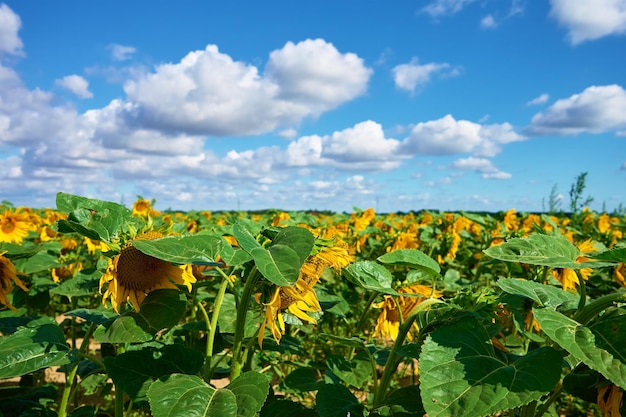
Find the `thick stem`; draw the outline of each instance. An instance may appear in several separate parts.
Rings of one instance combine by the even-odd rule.
[[[219,270],[223,276],[222,281],[215,299],[211,319],[207,324],[209,332],[207,337],[206,356],[204,370],[205,368],[204,378],[206,382],[210,381],[211,376],[212,362],[214,343],[218,322],[219,313],[223,302],[225,292],[229,282],[229,277],[220,270]],[[205,321],[208,316],[203,306],[199,303],[205,315]]]
[[[245,326],[248,309],[257,280],[259,275],[255,265],[246,280],[241,297],[237,306],[236,323],[235,331],[233,341],[233,352],[230,377],[231,381],[237,378],[241,373],[244,363],[244,359],[242,356],[242,343],[245,330]]]
[[[76,361],[66,376],[66,380],[64,389],[59,409],[58,417],[67,417],[67,408],[69,400],[72,391],[74,386],[76,375],[78,368],[80,362]],[[95,323],[91,323],[89,327],[84,336],[84,338],[79,349],[79,356],[84,355],[85,350],[87,350],[89,346],[91,336],[96,328]]]
[[[537,412],[536,411],[535,417],[541,417],[549,408],[553,402],[559,398],[563,389],[563,385],[560,381],[557,386],[550,396],[548,398],[542,405]]]

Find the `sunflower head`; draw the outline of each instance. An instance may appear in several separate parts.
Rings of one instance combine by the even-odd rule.
[[[17,276],[17,272],[15,267],[11,261],[0,253],[0,303],[12,310],[17,310],[11,303],[8,298],[8,294],[13,290],[13,283],[23,290],[28,291],[27,287],[23,283]]]
[[[165,288],[177,289],[176,284],[185,285],[189,291],[196,280],[190,266],[175,266],[164,260],[153,257],[142,252],[133,246],[131,242],[127,242],[118,254],[109,263],[107,270],[100,280],[100,289],[106,286],[106,290],[103,295],[103,305],[109,298],[113,308],[119,313],[120,306],[129,301],[137,313],[140,305],[148,293],[156,289]],[[151,240],[163,237],[162,233],[154,232],[150,232],[137,236],[134,240]]]

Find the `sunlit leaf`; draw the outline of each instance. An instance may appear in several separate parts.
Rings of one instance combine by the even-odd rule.
[[[395,250],[378,257],[378,261],[385,264],[405,266],[423,271],[432,277],[440,277],[440,266],[436,261],[424,253],[416,249],[401,249],[399,250]]]
[[[568,292],[556,287],[548,285],[544,285],[536,282],[519,279],[506,278],[502,278],[497,281],[497,285],[509,294],[520,295],[531,299],[541,306],[547,306],[555,308],[562,306],[566,309],[572,309],[576,308],[579,300],[579,295],[572,292]]]
[[[386,294],[398,295],[398,292],[391,288],[393,277],[390,271],[382,265],[372,261],[361,261],[350,264],[343,270],[347,278],[356,284],[370,291],[375,291]]]
[[[624,347],[617,344],[624,342],[624,338],[620,333],[624,333],[625,320],[623,316],[607,322],[597,324],[593,330],[562,314],[550,308],[533,308],[533,314],[544,332],[562,348],[568,352],[579,361],[585,363],[588,367],[597,371],[616,385],[626,389],[626,364],[624,356]]]
[[[23,328],[8,336],[0,336],[0,378],[9,378],[24,375],[40,369],[69,363],[68,355],[69,349],[61,328],[53,319],[44,317],[30,322]]]
[[[454,416],[472,416],[477,417],[491,415],[501,411],[515,408],[538,399],[555,387],[561,376],[561,355],[557,350],[547,347],[539,348],[521,357],[496,353],[485,328],[476,318],[469,316],[440,327],[431,332],[424,343],[420,357],[420,376],[422,401],[425,409],[430,417]]]
[[[151,240],[135,240],[131,241],[132,245],[142,252],[153,257],[177,264],[187,264],[200,263],[212,265],[220,265],[215,261],[220,252],[223,241],[220,237],[203,234],[183,236],[182,237],[172,236]]]

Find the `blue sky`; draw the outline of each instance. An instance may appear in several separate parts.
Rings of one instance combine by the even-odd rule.
[[[0,198],[16,205],[53,208],[58,190],[130,205],[139,195],[156,201],[156,209],[200,210],[317,209],[340,211],[371,207],[381,212],[428,209],[492,211],[542,211],[555,184],[567,209],[569,188],[579,173],[588,172],[586,193],[596,198],[591,208],[613,210],[626,199],[626,0],[479,0],[375,1],[257,2],[151,1],[59,2],[7,0],[0,5]]]

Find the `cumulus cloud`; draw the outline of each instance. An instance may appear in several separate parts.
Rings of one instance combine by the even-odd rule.
[[[511,174],[501,171],[495,167],[491,161],[484,158],[469,157],[459,159],[453,162],[452,168],[462,170],[469,170],[479,172],[484,179],[511,179]]]
[[[550,15],[568,30],[568,38],[572,45],[576,45],[586,41],[598,39],[610,35],[617,35],[626,33],[626,0],[596,0],[592,1],[584,0],[551,0],[551,6]]]
[[[409,91],[414,92],[417,86],[425,84],[431,81],[432,76],[437,75],[441,77],[449,77],[458,75],[461,69],[457,67],[453,68],[449,63],[433,63],[419,64],[417,57],[412,59],[410,63],[398,65],[392,69],[393,76],[396,87],[402,89]]]
[[[131,46],[127,46],[116,44],[111,44],[107,47],[111,53],[112,59],[116,61],[123,61],[131,59],[136,52],[136,48]]]
[[[331,44],[320,39],[303,41],[296,44],[289,42],[281,49],[272,52],[263,74],[254,66],[234,60],[229,56],[220,52],[216,45],[208,45],[205,50],[191,52],[178,63],[159,65],[155,71],[128,82],[123,86],[129,100],[134,106],[130,116],[146,128],[216,136],[235,135],[252,135],[266,133],[282,125],[294,125],[306,117],[315,117],[365,93],[372,71],[365,66],[362,59],[351,53],[342,54]]]
[[[526,103],[526,106],[531,106],[538,105],[546,103],[549,99],[549,95],[546,93],[544,93],[539,96],[531,100]]]
[[[21,18],[16,14],[5,4],[0,4],[0,57],[4,54],[9,54],[23,56],[24,54],[22,49],[23,45],[22,40],[18,37],[18,32],[21,27]]]
[[[620,85],[609,85],[605,86],[592,86],[587,88],[581,93],[572,95],[568,98],[558,100],[546,110],[533,116],[527,130],[528,134],[535,135],[565,135],[585,133],[601,133],[626,127],[626,92]]]
[[[74,75],[69,75],[55,81],[56,85],[60,86],[76,95],[78,97],[84,99],[93,97],[93,93],[89,89],[89,84],[87,80],[81,76],[73,74]]]
[[[414,126],[408,137],[403,140],[399,148],[400,153],[436,155],[442,155],[466,153],[471,153],[478,156],[493,156],[499,152],[502,144],[525,140],[525,136],[517,134],[509,123],[486,125],[482,125],[466,120],[456,120],[450,114],[440,119],[426,122],[421,122]]]

